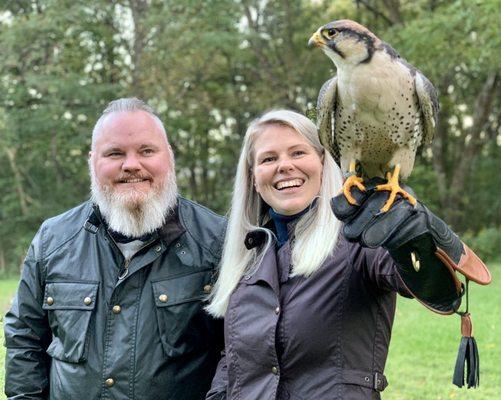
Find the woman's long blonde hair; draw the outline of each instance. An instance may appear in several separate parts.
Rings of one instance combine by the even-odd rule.
[[[331,155],[325,151],[319,140],[316,126],[306,117],[291,110],[272,110],[253,121],[246,131],[237,167],[232,199],[231,208],[219,275],[207,310],[216,317],[225,316],[230,296],[243,275],[257,265],[271,244],[273,236],[272,232],[262,226],[266,220],[265,212],[268,208],[254,188],[252,172],[254,161],[254,144],[257,137],[269,126],[278,125],[290,127],[308,140],[320,157],[323,157],[323,169],[321,186],[316,206],[302,216],[296,225],[292,247],[292,275],[309,276],[319,268],[333,250],[337,242],[340,223],[333,214],[330,205],[331,198],[338,194],[342,186],[342,174]],[[267,243],[263,246],[249,250],[243,244],[247,233],[254,230],[263,230],[267,235]]]

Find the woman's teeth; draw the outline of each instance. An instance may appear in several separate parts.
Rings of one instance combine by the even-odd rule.
[[[286,188],[293,187],[301,186],[303,182],[303,180],[299,179],[295,179],[291,180],[278,182],[275,187],[279,190]]]

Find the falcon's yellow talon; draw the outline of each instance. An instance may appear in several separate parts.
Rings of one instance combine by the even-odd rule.
[[[364,185],[363,184],[363,180],[362,178],[355,175],[352,175],[348,177],[343,185],[343,192],[348,202],[352,205],[357,205],[358,203],[351,193],[351,189],[352,187],[356,187],[361,191],[365,191],[366,189]]]
[[[375,186],[377,191],[389,191],[390,193],[389,197],[380,211],[383,213],[387,212],[391,207],[396,199],[396,195],[399,194],[410,202],[413,206],[417,204],[417,200],[411,195],[407,192],[401,188],[398,181],[400,169],[400,165],[397,164],[392,175],[389,171],[387,174],[388,183]]]
[[[417,204],[417,200],[411,195],[406,192],[404,192],[408,195],[407,196],[403,196],[414,206]]]

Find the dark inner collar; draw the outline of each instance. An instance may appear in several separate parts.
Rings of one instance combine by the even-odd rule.
[[[312,208],[309,206],[303,210],[298,213],[291,215],[286,215],[278,213],[271,208],[270,208],[268,212],[270,216],[274,223],[276,232],[277,240],[277,247],[281,247],[289,238],[289,225],[294,222],[307,212]]]
[[[147,234],[137,237],[131,237],[115,231],[108,227],[108,232],[113,239],[116,243],[129,243],[133,241],[138,240],[144,242],[146,242],[153,238],[154,234],[158,234],[157,231],[151,232]]]

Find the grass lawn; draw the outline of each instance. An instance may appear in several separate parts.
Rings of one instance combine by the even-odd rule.
[[[439,316],[429,311],[414,301],[399,297],[389,356],[385,373],[390,384],[383,394],[383,400],[444,400],[448,399],[489,400],[499,398],[501,388],[501,263],[489,264],[493,275],[493,283],[486,287],[470,284],[470,306],[474,327],[474,333],[478,340],[481,363],[481,387],[473,390],[459,389],[452,385],[451,381],[460,339],[460,316]],[[3,316],[16,289],[17,281],[13,280],[0,281],[0,311]],[[3,393],[5,348],[0,346],[0,400],[6,399]],[[3,327],[0,333],[0,340],[3,344]]]
[[[447,399],[490,400],[500,398],[501,384],[501,263],[490,263],[489,267],[493,275],[493,283],[485,287],[470,283],[470,310],[480,355],[480,387],[476,389],[459,389],[451,383],[456,358],[460,340],[460,316],[442,316],[433,313],[414,301],[399,297],[389,355],[385,371],[389,384],[382,397],[385,400],[443,400]]]

